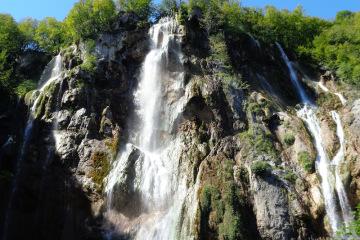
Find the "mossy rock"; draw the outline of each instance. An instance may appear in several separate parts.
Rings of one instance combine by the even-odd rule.
[[[100,192],[102,192],[104,185],[104,181],[105,177],[109,174],[110,170],[110,158],[108,152],[97,151],[93,153],[92,154],[90,160],[93,167],[93,169],[91,170],[89,175],[94,183],[96,184],[98,188],[96,189]]]

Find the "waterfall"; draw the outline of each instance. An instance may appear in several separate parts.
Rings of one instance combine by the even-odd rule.
[[[321,178],[321,186],[326,210],[333,233],[335,233],[340,225],[340,220],[348,221],[350,210],[345,190],[339,176],[338,162],[343,158],[344,151],[343,153],[344,136],[339,118],[336,118],[337,114],[338,113],[332,112],[333,117],[337,125],[337,132],[339,139],[341,142],[341,146],[338,153],[332,162],[329,160],[325,150],[321,133],[321,128],[316,115],[316,107],[307,95],[299,80],[291,62],[282,48],[280,44],[276,43],[281,53],[282,57],[288,68],[291,80],[296,89],[301,100],[304,106],[297,112],[298,116],[303,119],[312,135],[315,143],[315,147],[317,151],[316,168]],[[341,210],[343,218],[339,215],[337,200],[339,200],[341,206]],[[336,165],[336,169],[335,174],[331,171],[331,163]]]
[[[335,167],[335,180],[336,190],[339,197],[340,206],[342,211],[342,216],[346,226],[347,225],[351,222],[352,218],[351,209],[347,196],[344,186],[340,177],[340,165],[343,160],[344,160],[345,150],[345,146],[344,148],[345,143],[344,132],[341,122],[340,117],[336,111],[331,111],[331,115],[337,126],[336,131],[340,144],[339,150],[338,151],[334,158],[333,157],[332,163]]]
[[[140,128],[133,130],[136,137],[127,144],[113,164],[106,181],[105,191],[107,195],[107,210],[105,216],[115,229],[107,232],[105,236],[109,239],[115,238],[116,234],[130,234],[135,239],[143,240],[150,239],[164,240],[175,239],[179,236],[181,225],[180,221],[185,199],[193,196],[186,185],[186,177],[181,170],[182,166],[180,158],[183,147],[181,139],[172,135],[175,128],[176,120],[184,108],[184,74],[180,44],[180,31],[177,22],[171,18],[163,18],[149,29],[151,49],[145,58],[142,68],[139,85],[135,95],[135,100],[138,107],[136,112],[140,118]],[[135,218],[127,217],[125,213],[115,213],[113,206],[116,202],[116,195],[123,193],[118,193],[115,186],[127,183],[127,188],[139,193],[141,202],[138,207],[141,213]],[[128,180],[129,167],[133,169],[133,178],[129,184]],[[137,150],[141,153],[133,163],[134,157]]]
[[[306,104],[310,104],[311,102],[304,89],[298,79],[297,74],[293,67],[292,63],[288,58],[288,57],[283,49],[280,44],[276,42],[276,44],[280,51],[281,55],[283,59],[286,64],[290,74],[290,78],[292,82],[292,83],[295,87],[302,103]]]
[[[335,94],[337,96],[342,104],[342,105],[346,105],[347,100],[345,98],[341,93],[336,92],[332,94]],[[318,84],[319,87],[325,92],[330,92],[330,90],[320,81]]]
[[[22,163],[26,155],[29,143],[31,139],[35,116],[37,106],[38,106],[40,98],[47,86],[48,86],[53,82],[58,79],[61,73],[61,67],[62,59],[59,53],[54,59],[52,59],[43,72],[39,82],[38,95],[35,100],[30,110],[29,116],[24,131],[22,144],[20,150],[16,164],[16,171],[12,185],[11,191],[9,199],[9,205],[8,205],[4,221],[3,240],[7,240],[8,238],[7,234],[9,223],[11,217],[12,203],[14,199],[15,195],[17,191],[19,177],[21,174],[22,167]]]

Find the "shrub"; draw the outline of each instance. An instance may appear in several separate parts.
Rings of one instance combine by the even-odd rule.
[[[94,73],[96,69],[96,56],[95,56],[91,54],[87,53],[84,58],[85,58],[83,63],[80,65],[81,69],[85,71],[90,73]]]
[[[268,163],[264,161],[255,161],[257,162],[253,162],[251,166],[251,170],[254,174],[259,175],[263,175],[271,171],[272,169],[271,165]]]
[[[310,173],[314,172],[314,160],[312,160],[310,154],[308,152],[304,151],[298,153],[298,160],[301,165],[306,172]]]
[[[229,206],[227,206],[224,214],[223,221],[219,226],[219,239],[223,239],[232,240],[240,239],[240,235],[241,223],[239,216],[235,214],[233,209]]]
[[[215,186],[211,185],[205,185],[202,189],[200,200],[200,202],[201,210],[203,214],[207,215],[212,211],[216,212],[215,213],[215,218],[216,224],[221,223],[224,212],[224,205],[222,200],[221,199],[221,194],[220,192]]]
[[[37,85],[37,83],[35,81],[31,80],[26,80],[22,82],[16,87],[15,91],[18,96],[25,96],[28,92],[33,90],[36,89]]]
[[[284,179],[292,183],[295,183],[297,178],[296,174],[295,174],[292,172],[287,172],[283,177]]]
[[[293,145],[295,141],[295,138],[293,134],[291,133],[286,133],[284,139],[285,144],[289,146]]]

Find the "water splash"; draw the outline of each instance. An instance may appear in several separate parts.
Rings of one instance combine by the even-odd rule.
[[[184,71],[182,63],[182,55],[180,45],[180,39],[181,35],[178,23],[173,18],[164,18],[148,30],[151,42],[151,50],[145,58],[142,69],[141,77],[138,88],[134,95],[138,108],[137,112],[141,120],[140,128],[135,131],[136,138],[132,144],[127,144],[125,148],[114,163],[111,171],[107,178],[105,190],[108,197],[108,209],[105,215],[115,225],[115,231],[131,234],[134,239],[157,239],[161,240],[176,239],[181,227],[180,217],[185,199],[191,195],[186,183],[186,177],[182,174],[180,157],[184,147],[181,139],[173,137],[172,133],[176,127],[176,120],[183,110],[185,101],[184,92]],[[130,219],[120,212],[116,221],[112,207],[117,184],[126,182],[126,172],[129,167],[129,157],[134,150],[141,152],[141,157],[137,158],[133,167],[134,175],[131,183],[127,183],[128,187],[139,193],[141,197],[141,214],[135,219]],[[116,234],[109,232],[105,235],[110,239]]]
[[[297,114],[304,120],[314,140],[317,153],[316,167],[321,179],[321,184],[326,210],[333,233],[336,233],[341,220],[348,221],[351,207],[348,204],[346,193],[338,173],[339,169],[337,165],[335,175],[331,170],[330,162],[324,148],[320,125],[316,115],[316,107],[307,95],[299,80],[291,62],[286,55],[280,44],[276,43],[278,47],[289,71],[291,80],[296,89],[301,100],[304,105],[302,109],[299,110]],[[337,132],[339,139],[342,143],[338,153],[332,163],[338,163],[343,157],[343,151],[344,137],[341,125],[341,123],[337,117],[337,113],[332,112],[333,117],[337,124]],[[343,218],[339,215],[337,199],[339,199]],[[324,91],[328,90],[325,86]]]

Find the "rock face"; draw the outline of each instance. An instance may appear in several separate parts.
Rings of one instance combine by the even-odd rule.
[[[181,43],[185,73],[184,81],[185,95],[181,116],[176,119],[171,134],[179,137],[184,145],[179,166],[188,166],[179,170],[179,175],[186,174],[186,187],[194,189],[195,197],[188,196],[184,202],[179,227],[179,240],[189,236],[193,239],[322,239],[329,236],[319,178],[315,170],[316,153],[312,139],[304,124],[294,111],[297,100],[286,69],[275,46],[263,46],[247,35],[235,36],[223,36],[227,47],[231,49],[228,60],[214,58],[213,39],[203,30],[199,21],[199,13],[194,12],[182,27],[183,39]],[[25,239],[29,236],[38,239],[100,239],[106,235],[105,218],[107,199],[104,189],[104,184],[119,150],[131,137],[129,124],[136,126],[139,122],[134,95],[139,79],[141,65],[148,51],[147,26],[138,28],[136,15],[125,14],[119,18],[113,32],[100,35],[92,52],[97,59],[92,71],[83,66],[89,53],[84,44],[74,45],[61,52],[63,70],[59,78],[40,94],[40,100],[35,112],[32,130],[24,159],[17,164],[17,172],[13,178],[13,190],[8,190],[0,204],[10,206],[1,209],[4,218],[0,219],[5,230],[0,230],[7,239]],[[114,222],[118,224],[118,239],[128,239],[133,236],[124,230],[140,223],[146,216],[139,216],[143,206],[136,190],[130,187],[135,180],[133,170],[141,160],[143,153],[133,145],[125,169],[127,176],[115,185],[117,195],[111,203],[115,210],[124,214]],[[360,152],[360,100],[341,108],[347,137],[346,154],[342,176],[353,206],[360,201],[360,167],[358,159]],[[328,154],[333,155],[339,147],[332,121],[324,112],[325,106],[319,112]],[[10,136],[1,148],[0,157],[7,156],[12,152],[21,151]],[[229,63],[235,72],[230,76],[225,70]],[[325,101],[324,106],[332,105]],[[309,87],[308,92],[315,92]]]

